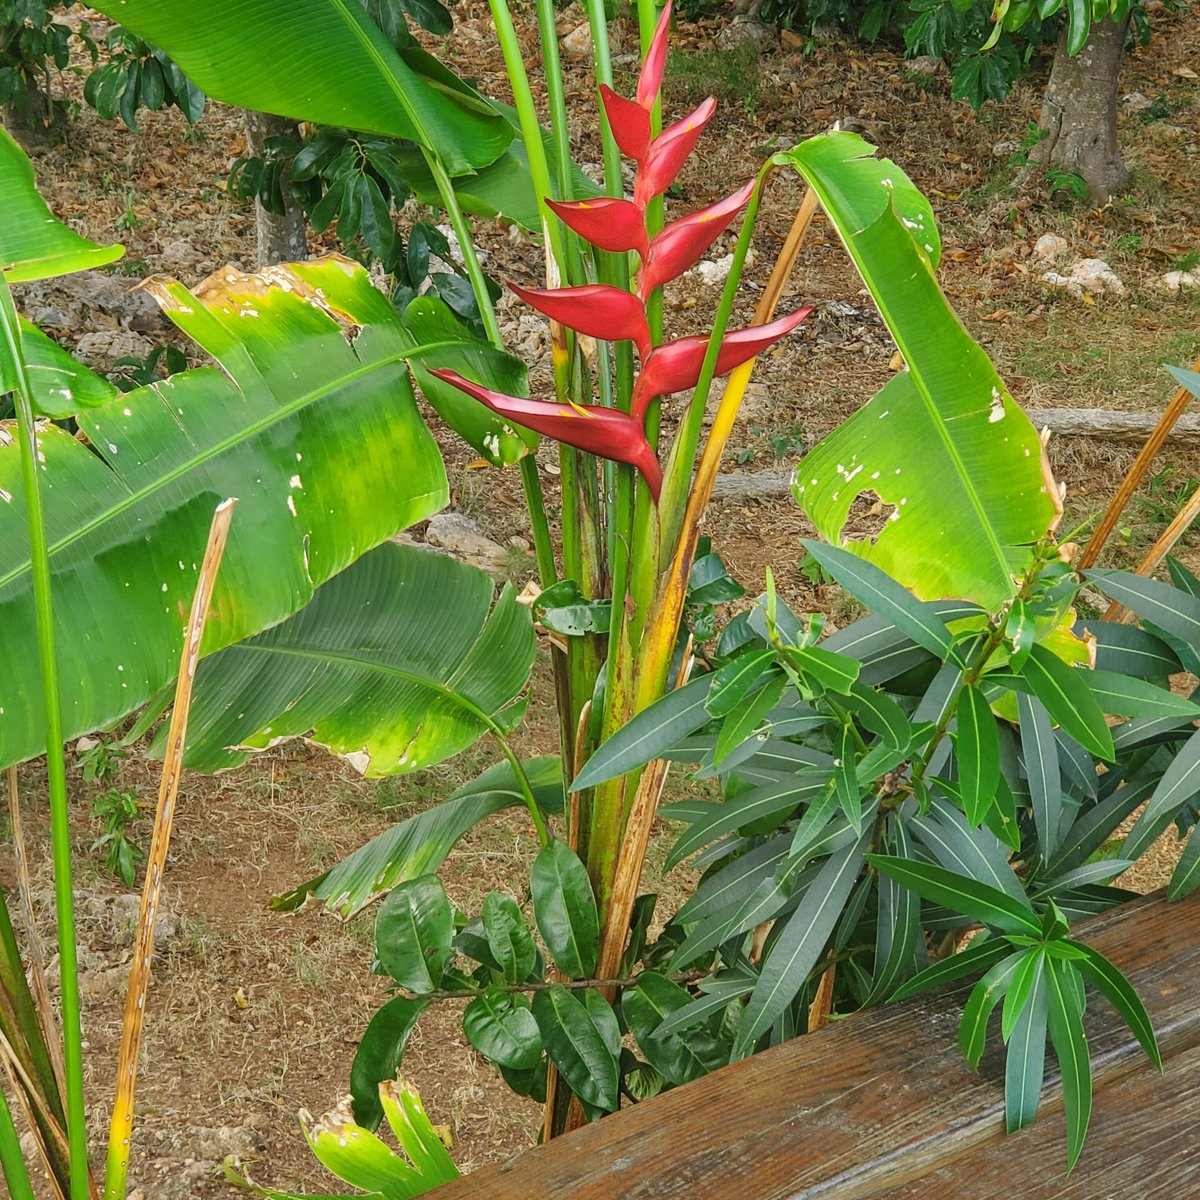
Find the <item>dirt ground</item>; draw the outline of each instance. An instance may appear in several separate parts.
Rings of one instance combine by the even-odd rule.
[[[950,100],[945,73],[921,74],[893,54],[835,43],[771,45],[758,57],[715,49],[716,26],[681,24],[667,90],[668,108],[679,113],[712,90],[723,103],[683,181],[682,205],[697,208],[752,174],[765,155],[840,121],[883,148],[933,200],[945,247],[939,279],[968,329],[986,346],[1017,399],[1029,406],[1160,410],[1174,389],[1161,363],[1190,364],[1200,352],[1200,292],[1166,291],[1161,277],[1200,259],[1200,111],[1192,67],[1200,58],[1200,9],[1191,5],[1175,16],[1154,15],[1154,41],[1132,53],[1122,77],[1121,145],[1135,176],[1132,193],[1099,211],[1044,190],[1018,198],[1009,189],[1049,63],[1005,103],[975,114]],[[213,1166],[235,1154],[259,1182],[327,1191],[332,1181],[309,1155],[296,1123],[301,1108],[320,1114],[345,1090],[356,1041],[386,992],[371,974],[371,917],[344,924],[314,911],[284,917],[266,909],[270,897],[315,874],[396,820],[444,796],[489,761],[484,747],[437,771],[377,784],[320,752],[295,743],[273,749],[237,773],[184,781],[167,879],[166,921],[149,1006],[131,1179],[152,1200],[228,1194]],[[130,283],[161,270],[192,284],[225,261],[253,268],[253,212],[224,193],[225,171],[245,145],[236,111],[212,105],[194,132],[174,113],[146,116],[140,136],[80,111],[64,144],[42,148],[35,161],[43,191],[56,211],[93,239],[124,241],[128,256],[116,271]],[[815,301],[819,314],[762,362],[726,466],[731,473],[783,467],[885,383],[894,347],[831,233],[819,222],[795,272],[784,305]],[[516,1100],[466,1044],[453,1008],[423,1018],[404,1061],[434,1120],[450,1124],[458,1165],[468,1171],[532,1144],[540,1119],[534,1105]],[[73,770],[89,1088],[98,1147],[106,1119],[136,902],[88,848],[99,832],[88,810],[93,789]],[[837,610],[835,597],[814,589],[795,566],[809,524],[789,499],[723,501],[713,508],[707,529],[733,573],[757,591],[769,563],[789,602]],[[531,831],[517,815],[500,814],[462,841],[444,873],[453,897],[464,908],[516,877],[534,847]],[[1200,477],[1200,458],[1169,449],[1121,525],[1105,562],[1133,566]],[[1136,453],[1136,444],[1060,438],[1052,443],[1053,467],[1069,487],[1066,529],[1096,513]],[[445,437],[455,503],[501,544],[526,533],[516,479],[468,469],[470,454]],[[1047,232],[1064,237],[1074,258],[1104,258],[1127,292],[1080,299],[1046,285],[1032,247]],[[494,96],[507,91],[485,4],[457,4],[447,60]],[[746,309],[766,276],[801,196],[796,179],[773,184],[760,225]],[[21,772],[39,903],[47,934],[53,899],[39,769],[32,763]],[[480,234],[492,273],[537,279],[539,250],[491,227]],[[683,334],[703,328],[719,292],[693,278],[668,295],[668,330]],[[598,161],[585,57],[565,62],[582,163]],[[550,714],[534,707],[520,748],[531,752],[548,746]],[[1137,872],[1137,887],[1164,883],[1173,851],[1168,843]],[[120,783],[155,796],[154,767],[135,760],[125,766]],[[515,347],[534,346],[534,329],[507,303],[502,313]],[[138,353],[171,336],[151,320],[135,329]],[[621,29],[617,60],[631,80],[633,34]],[[70,346],[93,324],[72,327],[70,312],[59,332]],[[681,895],[690,877],[677,870],[662,886]],[[532,565],[518,553],[510,566],[519,583]],[[519,13],[531,62],[537,34]],[[311,239],[313,254],[337,245],[326,237]],[[7,855],[0,857],[0,881],[12,883]],[[149,833],[144,819],[131,828],[135,841]],[[1196,558],[1197,543],[1184,540],[1182,556]]]

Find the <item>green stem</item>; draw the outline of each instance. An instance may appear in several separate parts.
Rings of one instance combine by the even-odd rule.
[[[544,848],[549,844],[550,838],[545,821],[535,797],[523,766],[518,757],[509,745],[498,726],[488,720],[489,730],[513,770],[524,801],[534,824],[540,846]]]
[[[0,1087],[0,1168],[13,1200],[35,1200],[29,1174],[21,1150],[19,1139],[3,1089]]]
[[[14,395],[21,452],[23,484],[28,513],[31,569],[46,725],[47,767],[59,956],[71,1195],[77,1200],[86,1200],[90,1183],[82,1062],[82,1037],[75,924],[74,920],[69,821],[60,697],[51,593],[51,574],[38,464],[37,430],[30,399],[31,389],[21,346],[19,321],[7,281],[0,275],[0,319],[5,345],[14,369],[17,387]]]
[[[471,229],[455,193],[452,180],[437,155],[425,148],[423,155],[438,188],[440,197],[458,240],[468,278],[472,286],[489,341],[498,349],[504,349],[503,340],[487,286],[486,279],[474,245]],[[553,563],[552,541],[534,455],[530,454],[521,458],[521,472],[541,577],[545,587],[556,578]]]

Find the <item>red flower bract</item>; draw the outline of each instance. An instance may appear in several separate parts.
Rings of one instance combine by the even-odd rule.
[[[590,243],[603,250],[619,253],[635,250],[645,260],[649,252],[643,212],[627,199],[598,198],[586,201],[558,202],[547,199],[546,204],[566,225]]]
[[[682,338],[656,347],[646,361],[637,381],[630,414],[639,419],[643,417],[648,406],[656,397],[694,387],[698,381],[710,338],[702,335]],[[716,362],[716,375],[722,375],[754,357],[794,329],[814,311],[814,306],[808,305],[770,323],[727,332],[721,343]]]
[[[606,285],[587,285],[578,287],[554,289],[528,289],[509,282],[510,289],[524,301],[554,321],[583,334],[606,341],[633,340],[643,361],[649,356],[651,341],[643,304],[635,295],[622,289]]]
[[[667,59],[669,27],[672,10],[672,3],[668,0],[661,14],[652,37],[639,75],[636,92],[637,103],[647,111],[651,110],[660,92]]]
[[[613,409],[548,402],[509,396],[489,390],[448,369],[433,369],[431,374],[477,400],[499,415],[532,430],[589,453],[633,466],[642,474],[656,503],[661,489],[662,473],[656,457],[645,435],[641,421],[628,414]]]
[[[687,116],[664,130],[651,144],[644,165],[640,167],[635,185],[635,203],[643,207],[654,197],[666,191],[675,179],[697,142],[707,122],[715,111],[716,101],[711,96]]]
[[[615,140],[622,153],[640,163],[644,160],[649,148],[651,137],[650,113],[634,101],[621,96],[606,85],[601,84],[599,89],[602,103]]]
[[[739,190],[715,204],[690,214],[666,226],[652,241],[639,279],[639,292],[645,298],[657,287],[681,274],[694,265],[732,221],[749,200],[754,190],[755,181],[751,180]]]

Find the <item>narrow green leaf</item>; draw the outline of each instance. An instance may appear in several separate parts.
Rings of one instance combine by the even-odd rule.
[[[845,550],[810,539],[802,539],[803,545],[825,570],[853,596],[870,609],[886,618],[914,642],[943,659],[954,658],[954,640],[945,624],[903,586],[875,565]]]
[[[793,1001],[825,947],[862,867],[869,834],[865,835],[828,858],[797,908],[787,921],[763,965],[759,979],[739,1022],[732,1058],[744,1057],[752,1051],[755,1044]]]
[[[1079,951],[1078,968],[1083,977],[1102,993],[1126,1022],[1151,1061],[1161,1072],[1163,1063],[1151,1018],[1139,996],[1123,973],[1100,952],[1082,942],[1070,941],[1070,945]]]
[[[959,1025],[958,1042],[960,1050],[971,1066],[977,1068],[982,1057],[986,1044],[987,1023],[996,1006],[1003,998],[1014,973],[1025,952],[1015,952],[993,964],[972,990],[969,996]],[[1000,942],[1007,949],[1011,948],[1005,943]]]
[[[988,702],[976,687],[967,685],[961,692],[956,712],[957,720],[956,754],[958,765],[958,780],[962,795],[967,823],[972,826],[980,826],[994,802],[1000,774],[999,742],[995,719]]]
[[[380,908],[375,927],[376,952],[382,967],[401,987],[418,994],[430,993],[440,984],[444,967],[452,952],[453,928],[453,912],[440,879],[434,874],[403,882],[387,896]]]
[[[1022,956],[1011,976],[1005,998],[1005,1024],[1009,1022],[1009,1000],[1020,982],[1026,988],[1022,1006],[1013,1013],[1006,1062],[1005,1085],[1006,1132],[1012,1133],[1035,1121],[1040,1101],[1045,1067],[1047,1011],[1047,973],[1053,970],[1054,963],[1048,964],[1045,954],[1035,950]]]
[[[842,654],[831,652],[828,648],[818,647],[789,646],[784,649],[784,656],[790,664],[825,689],[844,695],[852,692],[861,669],[861,663]]]
[[[1200,791],[1200,730],[1196,730],[1180,749],[1162,776],[1147,805],[1128,834],[1120,852],[1122,857],[1136,860],[1147,850],[1183,806]]]
[[[1021,745],[1034,820],[1038,835],[1038,855],[1044,862],[1051,860],[1057,847],[1062,816],[1062,795],[1057,746],[1046,706],[1038,698],[1017,693]]]
[[[1200,705],[1165,688],[1144,680],[1100,669],[1081,672],[1089,689],[1105,712],[1126,717],[1141,717],[1176,716],[1186,719],[1200,718]]]
[[[1096,639],[1096,668],[1158,683],[1165,685],[1171,675],[1182,670],[1182,666],[1174,652],[1163,640],[1136,626],[1100,621],[1077,627],[1077,632],[1086,632]]]
[[[1200,840],[1194,828],[1172,873],[1167,890],[1167,899],[1173,901],[1182,899],[1191,893],[1200,883]]]
[[[1166,560],[1171,582],[1175,587],[1195,597],[1200,597],[1200,579],[1173,555],[1168,555]],[[1196,376],[1198,383],[1200,385],[1200,376]]]
[[[1020,673],[1057,723],[1087,750],[1109,763],[1116,758],[1111,734],[1102,710],[1083,677],[1083,671],[1069,666],[1044,646],[1034,645]]]
[[[1048,963],[1047,984],[1050,1035],[1060,1067],[1067,1127],[1068,1172],[1074,1168],[1082,1150],[1090,1120],[1092,1104],[1092,1087],[1090,1054],[1082,1020],[1081,989],[1074,963],[1051,958]]]
[[[554,839],[538,855],[530,872],[530,883],[535,921],[545,943],[560,969],[571,979],[588,978],[595,969],[599,948],[599,925],[597,907],[586,869],[576,854],[562,841]]]
[[[875,958],[871,989],[863,1003],[863,1008],[873,1004],[894,991],[898,982],[915,961],[915,951],[920,931],[920,899],[913,891],[887,876],[878,875],[876,879],[878,896]],[[889,818],[884,831],[883,847],[897,857],[910,858],[912,851],[911,842],[903,822],[895,815]]]
[[[726,716],[742,705],[751,691],[766,673],[774,667],[776,655],[772,648],[747,653],[739,656],[716,671],[712,678],[711,686],[707,693],[705,704],[710,714],[716,717]]]
[[[964,949],[926,968],[895,990],[889,998],[891,1002],[900,1001],[934,988],[940,987],[980,970],[986,970],[1011,953],[1012,947],[1006,940],[977,937]]]
[[[1041,927],[1031,908],[999,890],[986,884],[954,874],[939,867],[892,856],[868,854],[868,862],[878,870],[912,889],[927,900],[1007,932],[1041,936]]]
[[[533,1011],[547,1051],[570,1088],[585,1102],[609,1111],[616,1109],[618,1102],[618,1063],[585,1003],[559,984],[534,994]]]
[[[719,770],[732,753],[754,735],[767,716],[776,706],[788,681],[783,672],[778,670],[771,673],[759,689],[753,693],[738,711],[730,713],[723,721],[713,749],[713,767]]]
[[[864,726],[881,737],[885,743],[895,749],[907,751],[912,741],[913,727],[900,705],[880,690],[855,683],[849,694],[849,707],[858,715]]]
[[[1045,957],[1040,949],[1034,949],[1022,956],[1012,975],[1005,996],[1002,1012],[1002,1037],[1005,1043],[1009,1042],[1018,1019],[1027,1001],[1040,982],[1045,965]]]
[[[1120,602],[1147,621],[1191,647],[1200,647],[1200,599],[1166,583],[1124,571],[1094,570],[1085,573],[1087,578],[1109,597]]]
[[[840,808],[849,821],[856,834],[861,834],[863,822],[862,796],[856,768],[856,745],[851,725],[845,725],[839,731],[835,745],[834,773],[835,788]]]
[[[494,987],[487,989],[468,1005],[463,1015],[463,1030],[471,1044],[488,1060],[500,1066],[515,1070],[529,1070],[536,1066],[542,1054],[542,1040],[538,1025],[526,1001]]]
[[[643,766],[673,748],[679,741],[703,726],[710,719],[705,702],[713,680],[710,675],[700,677],[669,693],[635,716],[599,747],[582,769],[571,785],[571,791],[579,791]]]
[[[932,853],[942,867],[955,874],[979,881],[1007,894],[1022,906],[1027,902],[1025,890],[1012,868],[1007,853],[999,847],[990,832],[971,828],[959,808],[935,794],[931,799],[926,813],[913,816],[908,823],[914,834]],[[940,779],[936,786],[941,791],[946,786]]]

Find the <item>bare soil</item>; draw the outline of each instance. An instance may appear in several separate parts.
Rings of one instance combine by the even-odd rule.
[[[717,24],[680,24],[667,107],[680,112],[714,89],[724,102],[683,182],[680,209],[708,203],[754,171],[765,155],[840,121],[883,148],[933,200],[944,240],[941,282],[966,326],[989,350],[1018,400],[1033,406],[1161,409],[1174,388],[1159,364],[1191,362],[1200,352],[1200,294],[1165,292],[1159,277],[1200,250],[1200,111],[1192,67],[1200,58],[1200,9],[1186,6],[1177,16],[1153,15],[1154,41],[1130,54],[1121,86],[1152,101],[1154,115],[1123,106],[1120,143],[1136,179],[1131,195],[1098,211],[1043,190],[1019,198],[1007,190],[1049,66],[1045,60],[1005,104],[976,114],[951,100],[945,75],[922,76],[891,52],[832,43],[776,45],[751,64],[712,49]],[[214,1165],[234,1154],[260,1182],[327,1191],[332,1181],[307,1153],[296,1113],[329,1109],[345,1089],[356,1042],[386,990],[371,974],[371,916],[344,925],[315,910],[284,916],[267,910],[268,899],[324,869],[402,816],[438,800],[487,762],[486,747],[445,768],[396,781],[366,782],[347,765],[298,743],[274,748],[237,773],[184,781],[167,881],[168,915],[150,999],[132,1176],[144,1196],[158,1200],[226,1194]],[[192,284],[226,261],[253,268],[253,212],[224,192],[224,174],[245,143],[236,111],[212,104],[195,132],[174,113],[146,115],[140,136],[81,110],[64,144],[40,147],[35,163],[53,209],[93,239],[124,241],[129,283],[161,270]],[[894,347],[830,231],[818,223],[793,277],[786,305],[816,301],[819,314],[762,362],[726,466],[734,472],[786,465],[886,382]],[[452,1127],[455,1159],[465,1171],[510,1155],[535,1141],[540,1112],[512,1095],[466,1044],[452,1007],[422,1021],[404,1062],[434,1119]],[[98,1147],[102,1142],[136,907],[88,848],[99,832],[88,811],[92,788],[72,774],[92,1113]],[[716,504],[707,529],[733,573],[756,592],[770,564],[789,602],[843,613],[834,591],[814,588],[796,567],[799,539],[812,529],[789,499],[756,499]],[[455,901],[476,908],[488,889],[514,887],[535,845],[521,816],[501,814],[463,840],[444,873]],[[1153,483],[1132,506],[1105,561],[1134,565],[1200,476],[1196,456],[1167,452]],[[1065,439],[1051,445],[1054,468],[1069,486],[1067,529],[1101,509],[1137,446]],[[526,533],[517,481],[468,468],[471,455],[448,436],[444,440],[456,504],[501,544]],[[1084,302],[1048,288],[1030,254],[1045,232],[1065,238],[1076,258],[1101,257],[1122,277],[1129,294]],[[490,93],[504,98],[506,85],[484,4],[457,5],[447,61]],[[772,188],[758,235],[747,312],[789,227],[801,187],[782,176]],[[51,879],[39,769],[33,763],[21,772],[44,934],[51,934]],[[541,251],[497,227],[480,235],[493,274],[537,279]],[[717,301],[717,289],[690,278],[668,296],[668,325],[675,334],[701,330]],[[581,162],[598,162],[586,58],[566,60]],[[1175,851],[1171,834],[1136,873],[1133,885],[1148,889],[1165,882]],[[120,781],[152,801],[156,788],[153,765],[133,760]],[[547,749],[552,723],[546,709],[533,709],[522,749]],[[508,303],[503,318],[516,346],[532,348],[530,327]],[[627,80],[632,79],[632,32],[618,26]],[[139,330],[147,346],[173,337],[166,324]],[[520,13],[529,62],[536,62],[536,33]],[[677,870],[662,886],[677,897],[690,876]],[[314,255],[338,244],[328,236],[310,239]],[[515,555],[511,566],[519,581],[530,565]],[[85,327],[61,331],[71,346]],[[6,854],[0,879],[12,883]]]

